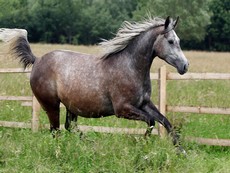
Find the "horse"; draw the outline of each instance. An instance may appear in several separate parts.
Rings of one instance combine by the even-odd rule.
[[[99,118],[114,115],[120,118],[143,121],[147,123],[147,129],[145,135],[149,135],[154,127],[156,121],[163,125],[172,138],[174,146],[178,144],[178,135],[174,132],[173,127],[167,118],[161,114],[151,100],[151,88],[150,71],[151,65],[155,57],[158,57],[177,69],[178,73],[182,75],[188,71],[189,64],[180,46],[180,40],[174,30],[178,23],[179,17],[175,20],[168,16],[165,20],[158,17],[146,19],[140,22],[131,22],[125,21],[112,39],[108,40],[103,40],[100,44],[104,51],[102,54],[96,56],[82,53],[65,50],[56,50],[48,53],[39,58],[33,54],[25,33],[19,34],[12,42],[10,52],[15,55],[26,68],[33,64],[30,80],[30,83],[33,93],[47,114],[49,119],[51,131],[60,129],[60,103],[63,103],[66,108],[66,120],[65,127],[68,129],[72,120],[77,121],[77,116],[89,118]]]

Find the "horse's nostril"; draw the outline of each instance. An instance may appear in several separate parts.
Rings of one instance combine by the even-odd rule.
[[[187,72],[189,64],[190,63],[184,65],[184,71]]]

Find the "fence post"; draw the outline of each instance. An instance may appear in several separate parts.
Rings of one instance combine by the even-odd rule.
[[[159,106],[159,111],[164,115],[166,115],[166,66],[161,66],[163,67],[159,68],[158,78],[159,94],[159,98],[158,102]],[[166,130],[159,122],[158,127],[158,135],[162,137],[166,135]]]
[[[39,119],[40,109],[41,107],[35,96],[33,96],[32,101],[32,119],[31,128],[33,132],[37,132],[39,128]]]

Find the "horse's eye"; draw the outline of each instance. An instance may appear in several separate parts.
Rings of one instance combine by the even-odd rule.
[[[174,41],[173,40],[168,40],[169,44],[172,44],[170,45],[174,44]]]

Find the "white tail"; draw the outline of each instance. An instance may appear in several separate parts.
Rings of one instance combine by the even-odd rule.
[[[24,29],[12,29],[4,28],[0,28],[0,40],[4,42],[8,42],[17,37],[20,37],[21,36],[25,38],[26,40],[27,38],[27,31]]]

